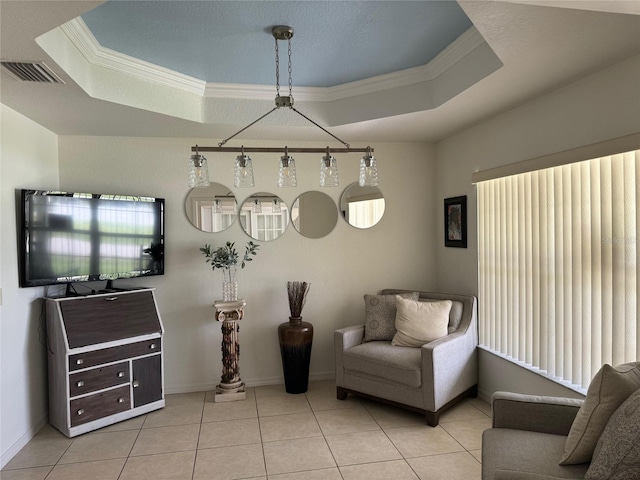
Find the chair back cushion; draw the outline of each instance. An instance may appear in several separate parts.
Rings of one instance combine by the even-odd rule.
[[[595,448],[591,464],[584,479],[592,480],[627,479],[640,478],[640,389],[638,389],[614,412],[606,426]]]
[[[433,301],[427,302],[405,299],[398,296],[396,300],[397,312],[395,321],[396,333],[391,341],[393,346],[419,347],[448,334],[449,315],[452,305],[451,300]]]
[[[396,295],[374,295],[364,294],[365,306],[365,325],[363,342],[376,341],[391,341],[396,333],[395,323],[396,313]],[[418,292],[401,293],[401,297],[414,300],[418,300],[419,296]]]
[[[559,464],[564,465],[585,463],[590,461],[597,443],[611,416],[626,399],[640,387],[640,362],[624,364],[614,367],[606,364],[597,372],[588,388],[585,400],[577,414],[566,441],[564,454]]]

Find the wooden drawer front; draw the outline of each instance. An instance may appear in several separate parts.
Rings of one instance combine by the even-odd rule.
[[[71,426],[76,426],[101,418],[130,409],[130,390],[128,385],[108,391],[73,400],[70,403]]]
[[[161,339],[158,338],[135,343],[122,345],[80,354],[69,355],[69,370],[72,371],[87,368],[98,365],[127,359],[132,357],[136,357],[161,351]]]
[[[162,330],[151,290],[141,292],[117,294],[102,296],[77,298],[61,301],[60,306],[70,348],[74,348],[102,343],[148,334],[158,333]]]
[[[71,374],[69,383],[70,397],[76,396],[117,385],[129,382],[129,362],[122,363]]]

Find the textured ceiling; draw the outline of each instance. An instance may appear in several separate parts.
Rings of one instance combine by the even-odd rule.
[[[283,24],[292,26],[295,31],[292,46],[294,84],[298,86],[328,87],[427,64],[471,26],[471,22],[455,1],[203,1],[109,1],[83,15],[82,18],[101,46],[208,82],[271,85],[275,83],[274,42],[270,27]],[[286,84],[287,53],[286,42],[280,42],[281,74]]]

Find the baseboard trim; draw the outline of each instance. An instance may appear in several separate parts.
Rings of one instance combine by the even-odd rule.
[[[209,383],[203,384],[199,384],[165,385],[165,393],[170,394],[189,393],[194,392],[215,390],[216,386],[219,382],[213,384]],[[244,378],[242,379],[247,387],[252,387],[284,384],[284,378],[281,374],[280,376],[253,378]],[[328,372],[322,372],[310,373],[309,378],[309,382],[318,381],[331,380],[335,378],[335,371],[330,371]]]
[[[12,445],[4,452],[0,458],[0,469],[4,468],[10,461],[30,440],[34,438],[37,433],[48,423],[48,410],[35,424],[35,425],[24,434]]]

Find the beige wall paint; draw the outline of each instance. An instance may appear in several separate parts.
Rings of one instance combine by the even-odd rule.
[[[350,226],[341,218],[331,234],[318,240],[302,237],[291,225],[279,239],[261,244],[259,255],[238,274],[240,296],[246,298],[247,304],[240,332],[241,355],[240,366],[242,380],[253,385],[283,382],[276,326],[289,319],[286,286],[288,280],[308,281],[312,285],[302,317],[314,324],[315,334],[311,365],[311,378],[333,378],[333,330],[364,320],[363,295],[389,287],[431,290],[436,284],[434,249],[435,238],[435,160],[433,147],[427,144],[376,144],[375,149],[381,182],[380,187],[386,198],[386,210],[382,221],[372,229],[362,230]],[[186,167],[191,144],[214,145],[215,139],[190,139],[79,137],[59,137],[61,189],[160,196],[166,198],[166,272],[165,276],[118,283],[154,286],[166,331],[165,358],[167,392],[179,392],[213,388],[220,381],[220,326],[213,321],[212,300],[221,297],[221,273],[211,271],[198,249],[207,242],[219,246],[229,239],[241,250],[249,239],[237,222],[223,233],[204,233],[193,227],[185,217],[183,204],[187,194]],[[301,192],[314,190],[326,193],[337,203],[344,188],[358,178],[360,154],[338,155],[341,187],[319,188],[319,154],[296,155],[298,188],[276,188],[278,155],[252,154],[256,187],[245,189],[233,188],[233,154],[208,154],[212,180],[228,185],[241,204],[251,193],[266,192],[278,194],[289,206]],[[266,142],[267,146],[282,146],[281,142]],[[266,143],[245,141],[245,145]],[[298,146],[318,146],[302,142]]]
[[[2,304],[0,308],[0,423],[0,448],[2,466],[26,444],[33,435],[47,420],[47,395],[46,348],[41,342],[43,332],[39,330],[43,288],[19,289],[18,284],[18,275],[16,229],[16,189],[27,188],[56,189],[58,185],[57,136],[4,105],[0,105],[0,285],[2,291]]]
[[[563,151],[634,133],[640,132],[640,55],[628,60],[544,96],[444,140],[436,145],[437,167],[437,213],[438,239],[436,246],[438,290],[477,294],[477,272],[476,189],[471,183],[471,176],[474,172]],[[468,195],[468,249],[445,248],[443,244],[443,198]],[[486,357],[490,353],[482,352],[481,361],[480,390],[486,397],[497,390],[522,391],[522,377],[529,373],[520,368],[504,368],[504,375],[496,375],[495,361]],[[547,385],[548,392],[557,392],[556,385],[544,380],[540,385]],[[542,387],[537,393],[545,394]]]

